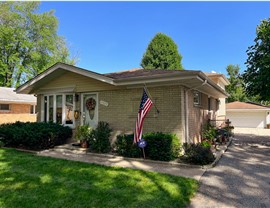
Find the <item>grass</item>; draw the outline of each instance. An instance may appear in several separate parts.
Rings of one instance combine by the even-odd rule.
[[[198,187],[198,182],[194,180],[181,177],[172,176],[164,174],[128,169],[112,167],[108,167],[71,161],[37,156],[32,154],[21,152],[11,149],[0,149],[0,207],[5,208],[22,207],[26,208],[59,207],[64,207],[68,208],[73,207],[151,207],[184,207],[188,204],[190,199],[195,193]]]

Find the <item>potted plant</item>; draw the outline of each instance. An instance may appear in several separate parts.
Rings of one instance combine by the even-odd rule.
[[[81,125],[83,126],[78,126],[76,130],[75,137],[78,141],[79,139],[82,148],[88,148],[89,146],[89,140],[92,132],[92,128],[87,125]]]

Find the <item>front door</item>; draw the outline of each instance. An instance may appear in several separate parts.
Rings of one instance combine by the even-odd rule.
[[[98,119],[98,103],[97,94],[95,93],[84,93],[86,94],[82,94],[81,104],[82,114],[82,125],[88,125],[93,128],[95,128],[97,127]]]

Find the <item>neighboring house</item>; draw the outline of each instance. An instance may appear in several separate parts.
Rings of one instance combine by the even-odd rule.
[[[232,125],[232,126],[236,127],[251,128],[265,128],[268,126],[266,125],[270,123],[270,114],[269,116],[270,111],[270,107],[259,104],[248,102],[240,102],[236,101],[236,102],[227,103],[226,106],[226,118],[230,120]]]
[[[0,87],[0,124],[7,123],[13,123],[17,121],[27,122],[28,121],[32,122],[36,122],[36,107],[37,99],[35,96],[31,95],[18,94],[14,91],[15,89],[14,88]]]
[[[107,74],[100,74],[73,66],[61,63],[57,63],[36,77],[17,88],[17,93],[34,94],[37,96],[37,101],[38,121],[50,121],[57,122],[75,128],[79,125],[87,124],[94,128],[100,120],[108,122],[113,129],[112,140],[119,134],[128,133],[132,133],[134,129],[140,102],[144,86],[147,86],[149,92],[152,99],[159,111],[159,114],[153,106],[144,121],[143,132],[148,132],[157,131],[175,133],[178,135],[182,142],[200,141],[202,129],[208,119],[216,119],[219,114],[221,104],[220,99],[225,99],[227,95],[224,89],[218,85],[210,78],[200,71],[182,70],[149,70],[137,69]]]

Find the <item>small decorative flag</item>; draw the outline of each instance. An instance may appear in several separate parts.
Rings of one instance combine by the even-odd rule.
[[[136,123],[136,125],[134,133],[134,139],[133,143],[136,143],[140,141],[142,137],[142,133],[143,125],[144,120],[148,112],[151,108],[153,104],[153,103],[149,97],[148,96],[144,87],[143,91],[143,95],[141,101],[137,118]]]

